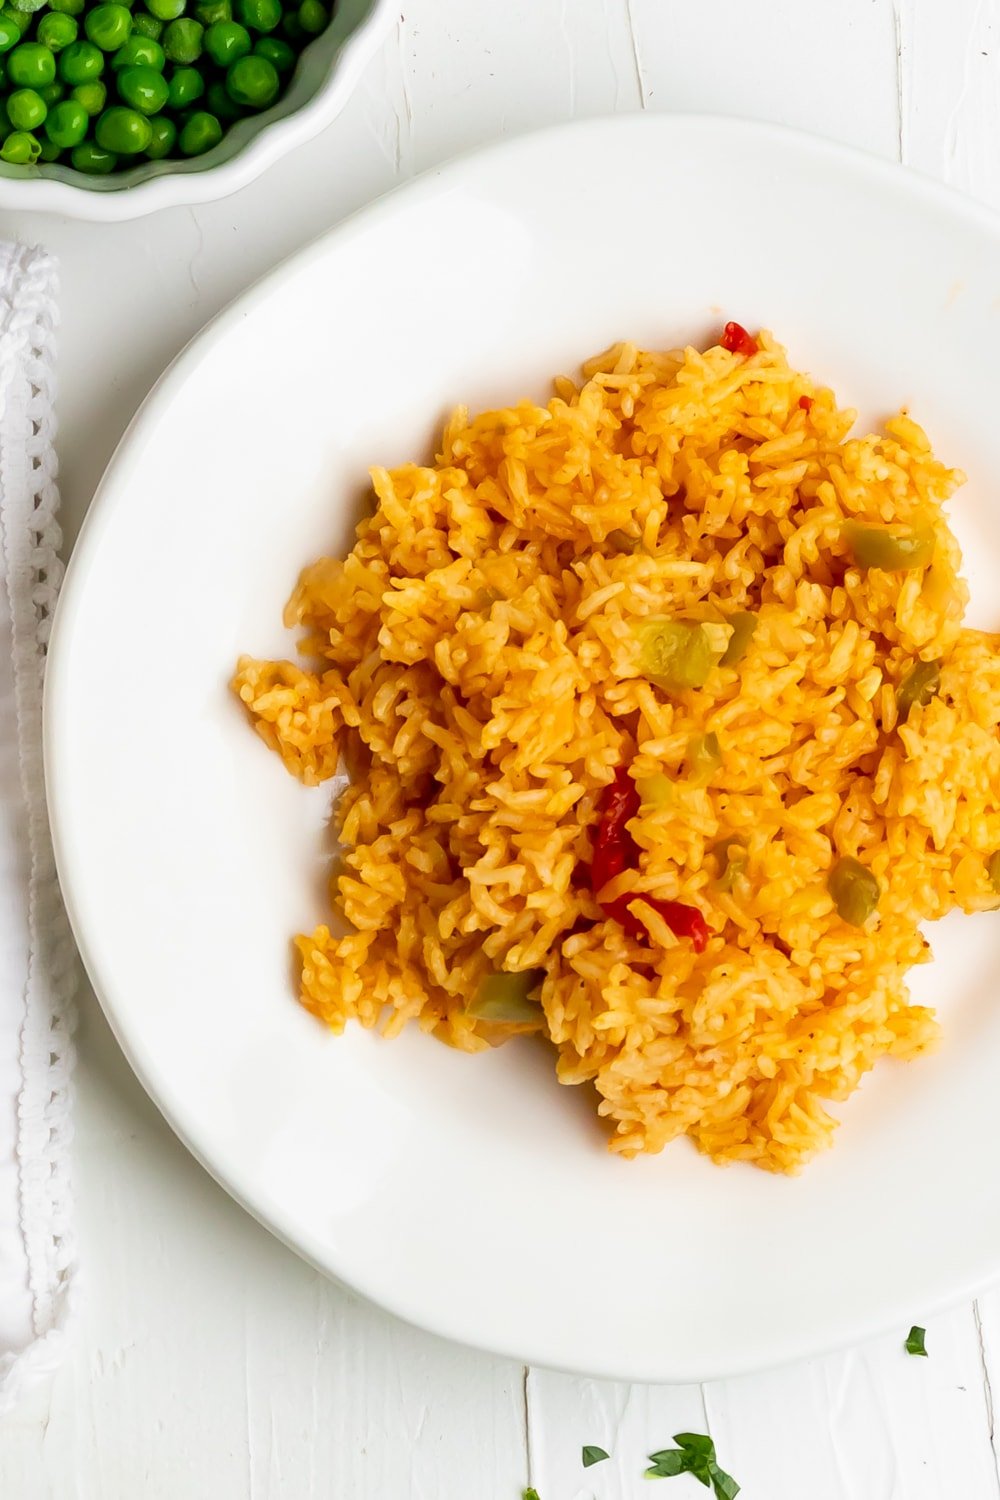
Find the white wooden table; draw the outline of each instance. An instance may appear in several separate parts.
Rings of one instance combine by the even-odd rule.
[[[996,1500],[1000,1485],[991,1384],[1000,1380],[1000,1293],[928,1321],[929,1360],[910,1359],[900,1350],[905,1328],[872,1345],[757,1377],[687,1388],[645,1388],[571,1379],[459,1349],[401,1325],[316,1275],[238,1210],[183,1151],[131,1077],[91,995],[82,999],[76,1168],[86,1299],[72,1358],[52,1386],[0,1427],[0,1495],[5,1500],[486,1500],[515,1500],[530,1481],[544,1500],[628,1500],[645,1495],[644,1456],[681,1429],[711,1430],[722,1462],[754,1500]],[[75,533],[106,460],[136,406],[162,368],[208,317],[273,263],[381,191],[463,148],[572,116],[639,109],[709,111],[756,116],[821,133],[906,163],[1000,207],[1000,0],[400,0],[400,21],[345,113],[326,134],[230,201],[111,227],[0,215],[0,233],[44,241],[63,258],[61,445],[67,529]],[[663,1482],[665,1500],[707,1494],[689,1476]],[[584,1442],[611,1449],[613,1460],[584,1472],[579,1458]]]

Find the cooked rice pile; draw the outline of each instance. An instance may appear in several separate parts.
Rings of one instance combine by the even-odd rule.
[[[997,904],[986,862],[1000,846],[1000,657],[997,639],[960,628],[968,591],[956,575],[961,556],[940,507],[963,477],[935,460],[923,431],[904,414],[888,422],[883,436],[849,439],[854,415],[786,363],[783,349],[764,334],[750,359],[717,347],[658,355],[620,344],[586,365],[582,387],[560,379],[551,402],[451,419],[434,465],[372,471],[377,505],[346,560],[324,558],[305,570],[287,610],[311,667],[242,658],[234,685],[264,740],[307,785],[332,776],[343,758],[353,777],[334,810],[344,852],[331,884],[335,924],[298,938],[302,1002],[338,1032],[350,1017],[394,1035],[410,1020],[455,1046],[474,1052],[525,1028],[476,1020],[468,1006],[488,973],[544,968],[538,1026],[554,1043],[562,1083],[594,1082],[618,1152],[656,1151],[684,1133],[713,1158],[792,1172],[829,1141],[836,1124],[825,1104],[845,1098],[880,1057],[911,1058],[936,1040],[934,1014],[909,1002],[906,970],[930,956],[918,924],[956,907],[975,912]],[[640,901],[641,941],[601,910],[587,879],[602,791],[620,767],[662,792],[629,825],[642,856],[602,897],[646,893],[699,908],[711,933],[703,953]],[[650,616],[722,623],[739,609],[757,615],[756,634],[736,667],[714,666],[702,687],[668,693],[643,676],[637,623]],[[841,529],[848,518],[934,527],[934,564],[897,573],[856,567]],[[840,918],[826,883],[835,859],[854,856],[881,882],[877,912],[858,928]],[[895,691],[917,660],[941,662],[939,692],[900,722]],[[691,739],[715,732],[722,760],[704,787],[688,776]],[[722,880],[716,845],[733,837],[746,848],[738,879]]]

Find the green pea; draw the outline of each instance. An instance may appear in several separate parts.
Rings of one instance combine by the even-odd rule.
[[[205,82],[201,73],[193,67],[180,67],[174,69],[169,81],[168,105],[172,110],[180,110],[192,104],[200,98],[205,89]]]
[[[246,28],[259,32],[271,32],[277,27],[282,18],[282,8],[280,0],[235,0],[235,16]]]
[[[644,676],[667,692],[676,692],[703,686],[718,658],[708,631],[704,626],[693,622],[663,617],[649,617],[637,623],[635,628],[639,645],[639,669]]]
[[[65,95],[65,87],[61,82],[57,81],[44,87],[37,91],[48,109],[59,102]]]
[[[177,19],[183,15],[186,7],[186,0],[146,0],[146,5],[148,10],[154,18],[167,22]]]
[[[34,131],[44,123],[48,112],[46,104],[38,92],[31,89],[17,89],[7,97],[6,104],[8,118],[17,131]]]
[[[166,56],[173,62],[187,65],[195,62],[202,54],[204,29],[200,23],[190,18],[183,17],[171,22],[166,28],[163,35],[163,45]]]
[[[139,154],[145,151],[151,139],[150,124],[143,114],[123,106],[110,106],[99,116],[95,130],[97,144],[105,151],[123,155]]]
[[[298,13],[299,22],[305,32],[309,35],[318,35],[325,29],[329,21],[329,14],[320,0],[302,0]]]
[[[163,74],[150,67],[130,67],[122,70],[118,75],[118,92],[124,102],[145,115],[157,114],[168,102],[169,86]]]
[[[12,83],[21,88],[39,88],[54,81],[56,74],[56,59],[48,48],[38,43],[22,42],[7,54],[7,64],[8,77]]]
[[[203,154],[211,149],[221,141],[223,134],[222,126],[217,117],[206,111],[195,111],[183,125],[178,138],[178,143],[181,153],[186,156],[195,156]]]
[[[940,660],[917,661],[911,669],[901,681],[896,691],[897,715],[900,722],[905,722],[913,706],[926,706],[938,692],[940,688]]]
[[[133,17],[133,36],[141,36],[158,41],[164,28],[164,22],[146,12],[141,12]]]
[[[29,30],[33,20],[32,13],[6,4],[0,12],[4,19],[12,23],[17,27],[19,36],[23,36]]]
[[[853,857],[845,857],[836,861],[828,876],[827,885],[840,917],[852,926],[861,927],[876,909],[881,891],[879,882],[870,870]]]
[[[104,150],[92,141],[84,141],[73,150],[71,158],[72,165],[76,170],[93,175],[106,175],[114,171],[118,159],[114,153]]]
[[[86,0],[47,0],[50,12],[62,13],[72,16],[77,16],[82,13],[85,8]]]
[[[16,22],[0,14],[0,54],[7,52],[20,41],[21,32]]]
[[[210,26],[205,34],[204,44],[206,53],[219,67],[225,68],[238,59],[251,51],[252,43],[250,33],[236,21],[219,21]]]
[[[194,6],[194,17],[207,28],[219,21],[227,21],[232,19],[232,7],[231,0],[204,0]]]
[[[88,115],[92,117],[98,115],[104,110],[107,99],[107,89],[105,84],[99,79],[76,86],[72,91],[71,97],[83,107]]]
[[[106,3],[98,6],[87,14],[84,21],[84,27],[87,38],[104,52],[116,52],[125,42],[130,34],[132,23],[131,14],[125,6],[117,3]]]
[[[99,77],[104,69],[105,61],[103,52],[90,41],[78,40],[67,46],[60,56],[58,66],[60,77],[71,87],[91,81]]]
[[[85,108],[77,101],[71,99],[57,103],[49,113],[45,125],[45,132],[49,141],[61,149],[72,149],[85,139],[89,126],[89,117]]]
[[[70,16],[51,12],[42,17],[39,21],[36,33],[38,41],[49,48],[52,52],[57,53],[76,40],[79,28],[76,19]]]
[[[0,158],[13,165],[30,165],[36,163],[40,155],[40,143],[32,133],[15,130],[4,141],[0,148]]]
[[[904,571],[928,566],[933,558],[935,547],[935,533],[930,525],[900,528],[895,531],[884,525],[849,521],[842,527],[841,536],[847,543],[858,566],[864,569],[876,568],[887,571]]]
[[[161,115],[151,120],[150,124],[152,133],[150,143],[146,149],[146,156],[152,160],[159,160],[169,155],[175,143],[177,135],[177,127],[173,120],[166,116]]]
[[[166,59],[163,47],[157,41],[140,36],[131,35],[112,58],[112,68],[117,70],[135,66],[147,67],[160,71],[164,68]]]
[[[62,154],[62,148],[48,139],[44,139],[40,144],[39,159],[44,162],[51,163],[59,159]]]
[[[244,113],[243,109],[231,98],[222,80],[215,80],[209,85],[206,97],[206,104],[209,111],[222,121],[231,123],[242,117]]]
[[[280,89],[280,80],[276,69],[267,59],[252,55],[239,59],[230,66],[226,75],[226,88],[236,103],[255,109],[263,109],[273,102]]]
[[[254,53],[269,60],[279,73],[290,72],[294,68],[296,61],[296,53],[286,42],[279,38],[272,36],[261,36],[254,45]]]
[[[726,623],[733,628],[726,650],[720,660],[721,667],[729,667],[737,665],[742,659],[750,645],[757,628],[758,621],[756,615],[747,611],[737,611],[727,619]]]
[[[306,36],[296,12],[286,12],[283,16],[281,23],[281,28],[287,40],[300,48],[305,44]]]

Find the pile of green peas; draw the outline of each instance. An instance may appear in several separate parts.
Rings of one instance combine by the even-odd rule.
[[[0,158],[11,166],[63,161],[82,173],[103,175],[132,167],[143,161],[200,156],[219,143],[233,121],[271,106],[289,81],[302,48],[327,26],[331,12],[324,0],[294,0],[290,8],[278,0],[143,0],[110,0],[97,4],[76,0],[10,0],[0,12]]]

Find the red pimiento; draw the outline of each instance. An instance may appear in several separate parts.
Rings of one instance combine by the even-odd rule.
[[[641,941],[648,939],[647,929],[640,919],[629,909],[630,903],[642,902],[650,907],[660,915],[675,935],[689,938],[696,952],[703,952],[708,939],[709,930],[703,914],[697,908],[683,903],[659,899],[644,893],[640,894],[627,893],[602,907],[605,913],[620,923],[628,936]]]
[[[798,405],[804,411],[809,412],[814,404],[813,398],[812,398],[807,395],[804,395],[799,398]]]
[[[734,321],[726,322],[721,340],[722,346],[730,352],[750,357],[758,352],[758,344],[742,325]]]
[[[638,814],[640,803],[639,793],[626,768],[621,766],[616,773],[614,781],[605,788],[598,807],[599,818],[591,865],[591,884],[595,895],[611,880],[625,869],[638,861],[635,842],[627,828],[628,822]]]
[[[639,813],[640,794],[626,767],[619,767],[613,782],[604,791],[599,806],[599,818],[590,870],[591,884],[595,898],[609,882],[626,869],[638,867],[639,849],[626,824]],[[710,933],[703,915],[697,908],[678,902],[662,900],[645,894],[637,895],[626,893],[612,901],[600,903],[606,914],[620,923],[628,936],[642,941],[649,937],[645,926],[629,909],[629,904],[640,899],[658,913],[677,936],[689,938],[696,952],[703,951]]]

